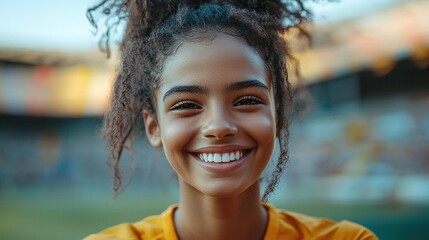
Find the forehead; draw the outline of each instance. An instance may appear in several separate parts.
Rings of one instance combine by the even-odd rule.
[[[180,85],[183,81],[189,81],[193,83],[197,80],[206,84],[215,82],[220,83],[239,81],[251,79],[262,79],[266,85],[269,86],[267,69],[264,62],[258,53],[243,40],[229,35],[221,34],[217,34],[214,38],[195,41],[186,41],[182,43],[174,54],[166,59],[161,77],[160,86]]]

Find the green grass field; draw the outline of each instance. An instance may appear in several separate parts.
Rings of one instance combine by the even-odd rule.
[[[0,240],[72,240],[81,239],[85,236],[121,222],[133,222],[141,219],[146,216],[162,212],[167,206],[176,201],[174,195],[166,192],[162,193],[152,193],[144,195],[126,193],[117,199],[113,199],[107,194],[85,192],[87,193],[60,191],[30,193],[20,194],[2,191],[0,197]],[[336,220],[345,219],[351,220],[366,226],[375,232],[381,239],[396,240],[410,239],[419,240],[429,240],[429,205],[424,206],[391,204],[387,205],[369,204],[360,204],[306,203],[281,203],[273,201],[277,207],[311,215],[331,218]]]

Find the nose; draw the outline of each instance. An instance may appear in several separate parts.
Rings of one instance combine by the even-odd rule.
[[[236,124],[232,120],[231,114],[226,111],[222,106],[216,106],[207,112],[207,115],[205,123],[202,129],[202,134],[207,138],[215,139],[217,140],[236,135],[238,131]]]

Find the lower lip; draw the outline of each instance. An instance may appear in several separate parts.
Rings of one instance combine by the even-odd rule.
[[[193,157],[197,159],[197,162],[205,169],[210,172],[219,174],[231,172],[236,170],[240,168],[244,163],[247,157],[250,155],[251,151],[244,156],[238,160],[236,160],[228,162],[207,162],[200,160],[197,156],[193,155]]]

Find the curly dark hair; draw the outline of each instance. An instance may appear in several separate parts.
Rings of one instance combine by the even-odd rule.
[[[125,34],[120,44],[121,62],[116,78],[110,107],[104,117],[104,122],[102,132],[107,142],[113,162],[114,178],[114,189],[116,193],[121,189],[122,183],[119,163],[124,149],[131,150],[132,142],[132,136],[140,129],[143,122],[142,111],[156,112],[154,101],[154,95],[159,86],[160,77],[166,58],[172,55],[182,42],[209,37],[219,32],[242,39],[259,53],[271,74],[276,102],[276,119],[277,135],[280,151],[276,166],[266,189],[262,197],[263,202],[267,200],[270,193],[274,191],[288,159],[289,118],[292,108],[292,91],[289,79],[289,74],[298,74],[298,62],[291,54],[288,44],[283,36],[290,28],[295,27],[303,37],[309,39],[307,32],[299,25],[311,19],[311,13],[304,5],[304,1],[300,0],[292,1],[262,1],[254,0],[244,1],[216,0],[212,1],[204,0],[177,0],[173,1],[163,0],[154,1],[148,0],[103,0],[97,5],[87,10],[87,17],[94,27],[98,29],[97,20],[104,19],[104,30],[99,41],[100,49],[110,55],[110,44],[112,32],[120,26],[121,22],[126,22]]]

